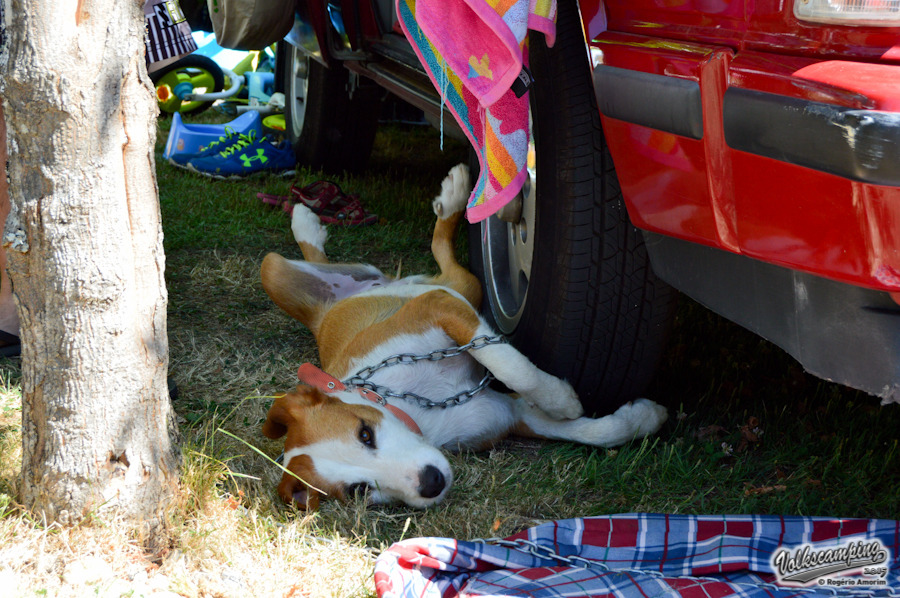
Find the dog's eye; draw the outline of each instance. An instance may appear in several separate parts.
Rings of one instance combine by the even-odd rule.
[[[375,448],[375,437],[374,432],[371,427],[367,424],[363,423],[360,428],[358,434],[358,438],[360,442],[370,448]]]

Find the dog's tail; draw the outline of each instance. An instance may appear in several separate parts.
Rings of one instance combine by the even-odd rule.
[[[316,335],[325,314],[331,306],[342,299],[373,287],[386,284],[391,280],[373,266],[361,264],[342,264],[320,263],[298,260],[290,260],[271,252],[264,259],[261,266],[261,275],[263,287],[272,300],[290,316],[300,321]]]

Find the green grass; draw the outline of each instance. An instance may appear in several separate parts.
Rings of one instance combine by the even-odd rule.
[[[496,474],[505,482],[476,491],[483,501],[535,502],[526,511],[537,519],[636,510],[702,513],[749,512],[881,517],[897,517],[900,462],[895,431],[900,423],[900,408],[880,407],[874,398],[809,376],[783,351],[683,298],[663,365],[648,396],[671,407],[673,416],[658,437],[613,451],[555,443],[511,443],[494,451],[515,475]],[[238,345],[222,358],[222,374],[250,360],[241,348],[256,346],[269,353],[266,379],[256,380],[261,391],[274,392],[293,381],[294,364],[316,357],[312,339],[302,326],[282,315],[262,292],[256,272],[260,258],[269,250],[297,256],[286,215],[255,200],[256,191],[286,194],[291,181],[261,176],[238,182],[212,182],[161,164],[159,171],[170,293],[170,328],[177,339],[182,329]],[[433,271],[429,250],[432,216],[428,206],[448,168],[465,158],[466,147],[447,139],[441,153],[437,133],[427,128],[382,127],[369,171],[364,176],[340,178],[336,181],[383,217],[379,226],[360,228],[331,228],[328,250],[334,260],[367,261],[391,272],[402,266],[404,272]],[[193,420],[242,396],[192,397],[192,379],[183,379],[183,404]],[[761,433],[755,442],[744,441],[740,430],[753,417]],[[483,455],[461,455],[456,465],[482,467]],[[452,509],[461,495],[472,500],[473,490],[460,482],[449,504]],[[302,185],[322,175],[301,170],[296,181]],[[427,529],[427,533],[452,533],[456,530]],[[244,431],[249,439],[259,435],[252,429]],[[547,474],[561,468],[567,475]]]
[[[511,472],[498,471],[488,489],[461,480],[447,504],[435,511],[469,510],[476,504],[495,504],[501,533],[513,532],[527,520],[638,510],[702,513],[781,513],[895,518],[900,510],[895,489],[900,478],[900,461],[894,436],[900,422],[900,408],[879,406],[873,397],[813,378],[780,349],[707,311],[688,299],[682,299],[668,352],[648,396],[671,407],[672,417],[657,437],[612,451],[555,443],[508,442],[489,454]],[[231,361],[245,363],[250,353],[269,352],[266,379],[258,379],[259,390],[269,394],[292,382],[295,365],[316,356],[312,340],[303,327],[277,311],[261,290],[254,268],[268,250],[298,256],[285,216],[255,201],[255,192],[286,193],[290,182],[274,177],[255,177],[246,181],[219,183],[184,174],[164,164],[159,169],[171,297],[170,330],[175,339],[185,330],[219,339],[218,345],[235,344]],[[432,218],[429,205],[446,170],[465,157],[465,147],[448,139],[441,154],[437,133],[424,128],[382,127],[369,173],[337,181],[383,217],[380,225],[364,228],[331,228],[328,250],[334,260],[369,261],[390,272],[402,264],[404,272],[433,271],[428,248]],[[414,533],[471,535],[472,530],[455,527],[451,518],[427,512],[415,516]],[[192,380],[184,378],[182,406],[201,414],[219,402],[234,402],[241,393],[204,399],[192,398]],[[367,529],[370,540],[389,541],[399,526],[384,522]],[[454,456],[457,469],[484,468],[484,454]],[[740,430],[750,422],[758,433],[749,441]],[[296,178],[303,184],[322,175],[301,171]],[[337,519],[333,523],[351,534],[355,528]],[[260,437],[253,428],[242,430],[248,439]]]
[[[317,358],[311,334],[273,305],[260,286],[258,267],[269,250],[298,258],[287,215],[258,201],[256,192],[287,194],[291,183],[306,184],[323,175],[301,170],[293,179],[260,175],[236,182],[212,181],[172,167],[160,159],[168,124],[161,120],[157,156],[169,296],[170,371],[180,390],[174,404],[183,436],[182,502],[172,517],[168,548],[145,557],[171,579],[169,587],[187,596],[202,595],[201,578],[210,567],[243,569],[249,595],[372,595],[370,567],[374,552],[405,536],[447,536],[465,539],[508,535],[545,520],[636,511],[680,513],[764,513],[890,518],[900,516],[900,452],[897,445],[900,407],[880,407],[876,398],[813,378],[780,349],[682,298],[671,341],[647,396],[670,407],[670,419],[658,435],[611,450],[554,442],[509,440],[486,452],[451,455],[457,482],[445,503],[423,512],[400,505],[379,507],[324,501],[320,512],[305,515],[281,504],[274,491],[281,472],[245,442],[274,458],[281,450],[280,442],[265,439],[259,430],[273,395],[295,385],[297,365]],[[466,159],[466,147],[447,138],[442,153],[436,131],[390,125],[379,133],[369,173],[336,180],[382,217],[379,225],[362,228],[330,228],[327,250],[334,261],[368,261],[389,272],[434,272],[429,249],[433,217],[429,205],[449,167]],[[0,366],[0,512],[19,513],[0,518],[0,553],[22,579],[45,580],[40,564],[16,557],[32,544],[79,541],[58,531],[48,535],[14,507],[21,411],[17,365],[12,360]],[[67,553],[60,547],[50,559],[61,570]],[[22,550],[3,553],[5,543]],[[465,238],[458,253],[465,261]]]

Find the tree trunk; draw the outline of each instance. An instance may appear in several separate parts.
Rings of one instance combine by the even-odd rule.
[[[157,521],[177,484],[178,460],[174,445],[174,420],[166,384],[168,357],[163,247],[154,159],[156,106],[144,63],[142,0],[0,0],[5,4],[6,48],[0,56],[0,92],[8,125],[11,210],[4,237],[22,330],[23,448],[21,499],[26,506],[56,522],[76,522],[91,514],[110,510],[131,520]]]

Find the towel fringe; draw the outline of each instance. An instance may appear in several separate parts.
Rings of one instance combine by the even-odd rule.
[[[440,96],[441,100],[440,109],[440,148],[443,152],[444,136],[444,109],[446,98],[446,90],[447,80],[446,71],[447,67],[442,57],[440,60],[441,73]]]

